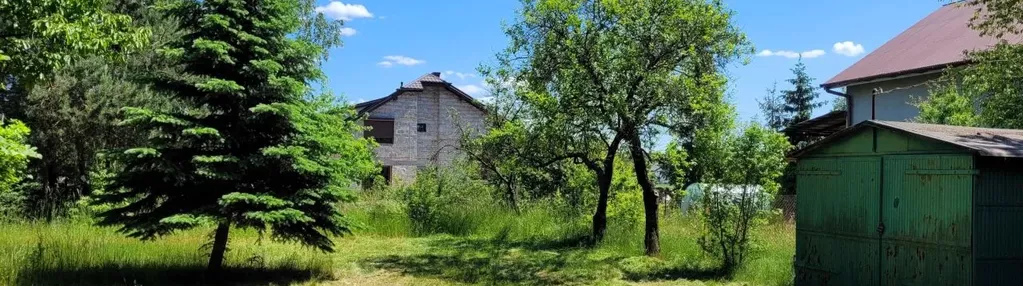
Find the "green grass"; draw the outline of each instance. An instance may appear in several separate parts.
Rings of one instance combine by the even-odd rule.
[[[92,226],[86,222],[30,223],[0,224],[0,285],[64,285],[69,284],[118,285],[194,285],[221,282],[228,284],[267,285],[307,284],[342,285],[573,284],[627,284],[716,285],[726,284],[781,285],[792,284],[791,262],[794,246],[794,226],[782,223],[768,225],[755,231],[753,252],[746,263],[730,275],[717,271],[713,259],[703,254],[696,243],[697,228],[694,220],[672,216],[663,219],[661,229],[662,256],[657,258],[644,258],[640,225],[611,224],[605,242],[592,246],[587,242],[588,222],[585,218],[567,219],[542,208],[529,209],[519,214],[482,207],[465,207],[456,224],[469,233],[458,236],[439,234],[416,237],[409,235],[411,227],[396,204],[371,200],[346,208],[352,219],[362,223],[354,235],[336,239],[338,251],[327,254],[296,245],[261,241],[254,231],[233,231],[226,263],[228,274],[222,281],[212,281],[203,277],[207,251],[199,248],[208,240],[209,229],[198,229],[147,242],[124,237],[111,229]]]

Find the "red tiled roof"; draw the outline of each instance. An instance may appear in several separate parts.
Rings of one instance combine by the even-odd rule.
[[[999,39],[992,37],[981,37],[979,33],[968,26],[970,19],[974,13],[974,9],[956,4],[950,4],[942,7],[869,54],[822,85],[826,87],[839,87],[862,81],[945,68],[949,65],[965,62],[964,51],[969,51],[986,49],[998,43]],[[1023,35],[1007,35],[1002,38],[1011,43],[1023,43]]]

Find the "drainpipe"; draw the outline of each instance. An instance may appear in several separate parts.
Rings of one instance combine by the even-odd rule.
[[[824,91],[830,94],[842,97],[846,99],[847,107],[846,126],[848,127],[852,125],[852,121],[853,101],[850,95],[840,92],[833,90],[829,87],[824,87]]]

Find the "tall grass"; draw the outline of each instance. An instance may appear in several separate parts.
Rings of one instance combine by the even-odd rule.
[[[518,212],[479,200],[477,202],[448,206],[455,215],[438,229],[457,230],[446,234],[516,246],[537,245],[556,251],[565,251],[567,247],[583,257],[573,263],[588,265],[595,261],[616,263],[615,271],[621,271],[625,278],[636,280],[683,279],[702,279],[749,282],[758,285],[789,285],[793,278],[791,263],[794,252],[794,226],[779,219],[756,229],[753,235],[750,259],[732,273],[718,273],[719,262],[703,252],[697,242],[701,223],[695,216],[691,217],[672,212],[662,218],[660,228],[661,255],[656,258],[645,258],[643,224],[627,218],[611,218],[605,239],[597,245],[587,245],[590,228],[589,216],[584,215],[568,215],[553,203],[538,202],[527,204]],[[359,235],[391,237],[416,237],[410,226],[413,222],[403,213],[400,204],[365,202],[352,213],[368,226]]]
[[[176,234],[158,240],[145,242],[116,233],[113,229],[96,227],[84,221],[45,223],[8,223],[0,225],[0,273],[0,285],[195,285],[216,282],[206,278],[204,272],[209,251],[200,247],[207,242],[209,229],[197,229]],[[330,256],[314,250],[287,244],[261,242],[257,234],[250,231],[233,231],[226,263],[225,283],[243,283],[247,281],[278,282],[331,279],[333,271]]]
[[[392,194],[365,194],[362,201],[343,207],[348,219],[357,224],[353,236],[334,239],[340,249],[337,253],[327,254],[296,245],[261,241],[257,232],[234,230],[225,262],[229,274],[226,283],[275,285],[357,277],[356,284],[391,284],[398,280],[374,281],[381,278],[363,273],[379,273],[366,267],[395,271],[407,279],[429,279],[426,283],[537,284],[600,284],[650,280],[739,282],[755,285],[789,285],[792,280],[791,260],[794,248],[794,226],[776,221],[754,231],[752,252],[746,262],[729,275],[716,272],[717,261],[703,253],[696,241],[700,227],[698,219],[671,213],[661,219],[661,257],[648,258],[643,255],[643,223],[626,217],[611,217],[605,240],[595,245],[589,244],[590,220],[587,212],[569,212],[558,202],[538,201],[527,203],[517,212],[485,199],[467,200],[459,204],[443,205],[448,219],[438,221],[437,234],[416,233],[403,203]],[[210,284],[204,273],[208,250],[200,247],[209,241],[210,228],[199,228],[148,242],[126,237],[112,229],[93,226],[88,220],[49,223],[0,223],[0,285],[162,285],[189,285]],[[417,284],[421,280],[400,280],[407,284]]]

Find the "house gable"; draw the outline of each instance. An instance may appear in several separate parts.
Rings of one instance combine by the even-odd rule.
[[[397,182],[411,182],[420,168],[436,164],[443,165],[450,163],[461,154],[460,147],[463,131],[478,134],[484,132],[484,120],[487,112],[481,104],[448,83],[441,80],[438,73],[431,73],[405,85],[389,96],[357,105],[359,112],[367,118],[389,120],[393,123],[393,143],[386,144],[382,143],[375,150],[377,159],[390,170]]]

